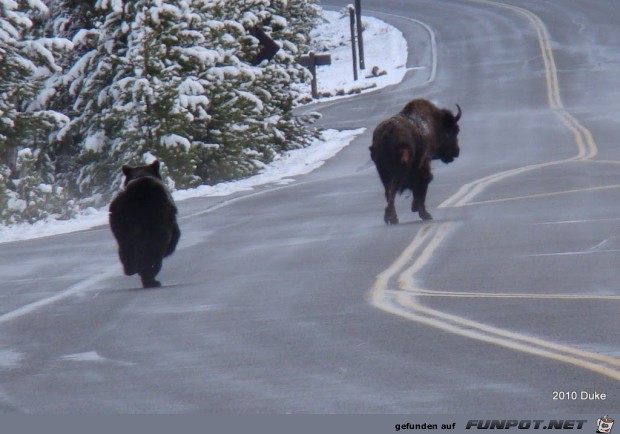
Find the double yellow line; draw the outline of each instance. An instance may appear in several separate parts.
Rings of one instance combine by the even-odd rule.
[[[472,2],[502,8],[519,14],[527,18],[535,28],[545,71],[548,104],[551,110],[572,133],[577,147],[577,154],[570,158],[525,166],[501,172],[478,179],[461,187],[458,192],[439,205],[440,208],[449,207],[459,207],[467,205],[473,197],[477,195],[488,186],[504,179],[531,171],[562,164],[579,161],[585,161],[593,159],[598,153],[598,149],[591,132],[574,117],[566,111],[561,98],[557,70],[548,32],[545,25],[539,17],[530,11],[516,6],[485,0],[468,0]]]
[[[375,306],[387,312],[461,336],[470,338],[518,351],[574,365],[620,381],[620,359],[591,352],[491,326],[424,306],[418,301],[420,297],[503,298],[572,300],[589,299],[620,300],[619,296],[552,295],[460,292],[428,290],[419,286],[416,280],[417,273],[422,270],[445,239],[456,227],[455,223],[428,223],[423,225],[412,241],[396,260],[378,276],[369,294],[370,302]],[[463,186],[457,192],[442,203],[440,207],[460,207],[470,205],[472,199],[490,185],[504,179],[530,171],[571,162],[592,160],[597,154],[598,149],[591,133],[564,108],[561,98],[557,70],[548,32],[544,24],[537,15],[520,7],[483,0],[469,0],[476,3],[507,9],[526,17],[536,30],[545,71],[549,108],[573,134],[577,148],[577,154],[571,158],[526,166],[505,171],[481,178]]]
[[[376,307],[386,312],[457,335],[477,340],[529,354],[573,365],[616,380],[620,382],[620,359],[591,352],[491,326],[425,306],[417,300],[425,296],[450,296],[483,298],[488,297],[532,298],[537,299],[544,298],[561,300],[580,299],[594,299],[578,295],[551,295],[543,296],[520,294],[442,293],[421,288],[414,277],[428,262],[437,248],[455,227],[456,223],[446,223],[438,224],[428,223],[423,226],[409,245],[389,268],[379,274],[369,295],[370,301]],[[616,296],[601,296],[600,299],[620,299]]]

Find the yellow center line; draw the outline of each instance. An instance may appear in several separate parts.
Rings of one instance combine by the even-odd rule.
[[[596,191],[611,190],[620,188],[620,184],[594,187],[561,191],[555,192],[535,194],[511,197],[468,202],[460,206],[472,206],[505,202],[529,199],[546,198],[554,196]]]
[[[500,172],[471,182],[465,185],[455,194],[438,206],[441,208],[466,206],[469,201],[487,187],[504,179],[531,171],[576,161],[585,161],[590,160],[598,154],[598,149],[591,132],[566,110],[562,102],[556,65],[548,32],[545,25],[539,17],[530,11],[516,6],[498,3],[487,0],[468,0],[472,2],[506,9],[524,16],[531,22],[536,30],[545,71],[548,104],[551,110],[566,127],[572,132],[577,148],[577,154],[572,157],[560,160],[531,165]]]
[[[599,372],[600,367],[605,370],[605,374],[620,381],[620,370],[611,369],[607,366],[597,365],[596,361],[613,366],[620,366],[620,359],[613,357],[587,351],[522,334],[498,328],[426,307],[414,301],[412,297],[403,293],[398,294],[400,305],[409,308],[414,314],[425,315],[430,320],[435,321],[442,320],[446,327],[459,334],[466,334],[474,331],[479,334],[484,333],[497,344],[527,352],[531,349],[545,350],[557,360],[579,365],[584,368]]]
[[[424,306],[416,299],[421,295],[426,296],[430,294],[441,295],[440,291],[433,291],[419,287],[415,279],[414,273],[425,265],[453,226],[452,223],[429,224],[425,225],[423,235],[418,234],[393,265],[383,272],[377,280],[370,292],[370,302],[382,310],[416,322],[431,326],[451,333],[526,353],[570,364],[609,377],[620,382],[620,359],[615,357],[588,351],[492,326]],[[573,299],[609,299],[603,296],[584,297],[573,295]],[[556,296],[556,298],[570,299],[570,296]],[[395,285],[399,289],[392,289]],[[618,300],[617,296],[612,300]]]

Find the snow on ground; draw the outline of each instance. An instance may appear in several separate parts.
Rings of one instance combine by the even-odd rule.
[[[359,71],[359,80],[353,81],[349,18],[347,13],[325,11],[325,23],[313,32],[317,53],[329,52],[332,59],[332,65],[317,67],[318,88],[322,100],[335,98],[382,88],[401,81],[406,71],[407,45],[402,33],[395,28],[377,19],[363,16],[366,71]],[[267,165],[257,175],[237,181],[221,183],[213,186],[203,186],[190,190],[176,191],[172,194],[176,201],[199,197],[225,196],[244,191],[248,191],[260,186],[277,183],[282,184],[292,182],[294,178],[313,171],[353,141],[356,136],[363,133],[364,129],[346,131],[325,130],[321,139],[314,142],[309,147],[288,152]],[[0,226],[0,243],[37,238],[84,230],[108,224],[108,214],[107,207],[99,209],[89,208],[73,219],[41,221],[34,224],[22,224],[9,227]],[[386,73],[379,76],[372,76],[371,71],[374,66]],[[310,95],[310,89],[305,92]]]
[[[290,151],[274,160],[256,175],[242,180],[221,183],[211,186],[202,186],[189,190],[174,191],[173,196],[176,202],[190,198],[212,196],[226,196],[238,192],[251,190],[255,187],[268,184],[287,184],[294,181],[294,177],[306,174],[322,166],[325,161],[334,156],[343,148],[349,144],[356,136],[364,132],[364,128],[342,131],[332,130],[324,130],[321,138],[308,147]]]
[[[353,70],[349,14],[347,8],[339,12],[328,11],[324,12],[325,23],[313,31],[311,35],[316,54],[329,53],[331,57],[331,66],[317,66],[317,89],[321,100],[338,98],[385,87],[402,81],[406,72],[407,52],[407,43],[400,31],[381,20],[373,17],[362,17],[363,30],[365,70],[358,70],[358,80],[354,81]]]

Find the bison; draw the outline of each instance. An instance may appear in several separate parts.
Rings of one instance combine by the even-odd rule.
[[[459,156],[460,150],[458,144],[459,122],[462,112],[458,103],[456,116],[449,110],[439,108],[428,100],[420,98],[409,101],[398,114],[380,123],[373,132],[372,144],[369,148],[371,156],[384,187],[387,201],[384,217],[386,224],[397,224],[399,221],[394,204],[396,193],[410,189],[413,193],[412,211],[417,212],[422,220],[429,220],[433,217],[426,209],[425,202],[428,186],[432,179],[431,160],[438,159],[447,164]]]

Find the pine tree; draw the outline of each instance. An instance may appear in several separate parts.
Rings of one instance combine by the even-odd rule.
[[[44,29],[46,35],[65,38],[72,41],[74,49],[65,51],[57,61],[64,71],[54,74],[48,81],[48,87],[47,98],[42,99],[42,103],[50,109],[63,114],[69,119],[75,119],[80,115],[74,108],[76,89],[81,85],[80,80],[73,76],[80,68],[74,68],[78,62],[91,48],[97,32],[96,27],[99,18],[95,6],[95,1],[89,0],[49,0],[47,4],[49,8],[49,19],[45,22]],[[54,165],[57,175],[58,182],[63,185],[69,185],[76,172],[77,162],[75,158],[79,152],[79,143],[83,142],[83,137],[75,130],[70,130],[67,124],[52,136],[48,152],[53,155]],[[74,89],[68,89],[73,84]]]
[[[299,52],[294,43],[279,39],[287,36],[283,30],[287,25],[287,21],[276,13],[271,4],[279,3],[281,7],[285,2],[272,2],[260,0],[248,0],[236,2],[216,1],[207,6],[210,14],[220,25],[211,27],[209,32],[211,43],[219,50],[229,53],[225,58],[225,62],[209,71],[212,77],[220,83],[216,93],[211,98],[213,119],[210,131],[210,141],[219,144],[210,149],[203,160],[211,183],[249,175],[283,151],[305,145],[313,135],[306,125],[313,120],[293,117],[292,112],[297,95],[293,91],[294,84],[308,80],[307,72],[295,62]],[[249,34],[249,30],[259,26],[272,36],[281,48],[274,59],[252,67],[253,60],[259,50],[258,40]],[[280,24],[275,31],[271,25],[276,22]],[[313,21],[305,24],[312,26]]]
[[[54,173],[53,167],[48,164],[49,158],[46,152],[49,134],[69,120],[60,113],[43,108],[38,97],[50,75],[60,70],[55,59],[59,51],[70,48],[70,42],[61,38],[46,38],[36,32],[33,20],[43,20],[48,10],[42,2],[37,0],[20,1],[8,0],[0,0],[0,162],[0,221],[13,221],[14,215],[24,212],[23,204],[32,209],[40,209],[39,213],[34,212],[31,219],[42,218],[49,214],[50,207],[42,206],[41,202],[30,195],[30,190],[22,188],[23,184],[22,180],[31,176],[42,176],[53,182]],[[20,164],[19,156],[26,154],[34,158],[30,165]],[[41,184],[32,188],[49,189]]]
[[[0,105],[0,151],[30,149],[22,154],[22,173],[0,167],[0,201],[15,192],[16,183],[7,191],[8,179],[25,179],[20,185],[62,186],[55,193],[79,197],[83,206],[106,204],[122,182],[120,166],[159,158],[171,185],[182,188],[252,175],[281,152],[306,145],[316,132],[307,125],[312,120],[292,115],[297,97],[295,85],[308,79],[308,73],[295,61],[307,50],[308,34],[319,15],[313,1],[259,0],[230,1],[226,0],[49,0],[50,13],[41,29],[58,45],[61,37],[71,39],[75,49],[45,67],[55,75],[34,80],[27,70],[16,71],[12,83],[19,82],[25,86],[10,86],[6,89],[22,89],[18,99],[32,103],[13,112],[21,114],[37,112],[38,131],[23,129],[26,141],[11,147],[2,142],[3,133],[17,122]],[[275,58],[255,66],[253,61],[260,47],[250,31],[258,25],[281,46]],[[40,180],[24,172],[35,158],[35,166],[49,172]],[[18,40],[35,38],[27,24],[20,31]],[[14,0],[0,0],[6,10],[17,11]],[[0,62],[0,79],[4,71],[8,63]],[[43,5],[37,0],[23,0],[28,3]]]
[[[104,14],[103,21],[97,33],[97,44],[79,61],[69,77],[82,84],[71,89],[78,89],[75,107],[82,113],[72,124],[73,133],[85,137],[80,151],[79,160],[82,167],[77,181],[81,193],[98,194],[106,201],[120,183],[119,164],[137,163],[147,155],[156,157],[166,164],[174,181],[178,186],[187,187],[198,185],[203,180],[195,174],[196,166],[195,159],[191,152],[194,132],[207,129],[209,100],[204,94],[206,90],[196,75],[197,71],[207,69],[218,55],[205,47],[204,35],[195,29],[200,20],[186,1],[166,2],[155,0],[142,0],[134,2],[98,3]]]

